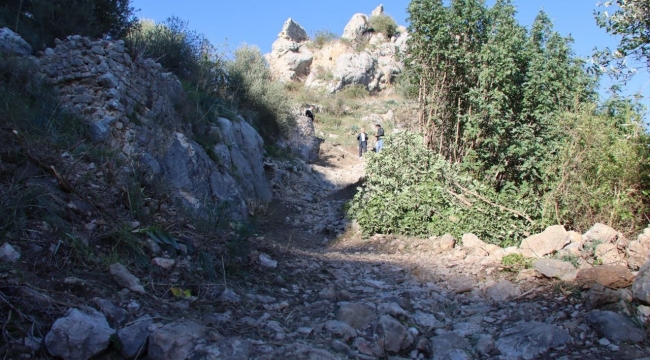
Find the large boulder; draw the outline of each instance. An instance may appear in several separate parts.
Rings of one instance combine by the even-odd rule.
[[[154,360],[168,360],[185,359],[191,354],[194,349],[208,334],[207,328],[188,320],[181,321],[168,324],[154,331],[149,337],[148,354],[148,358]]]
[[[51,329],[45,337],[45,344],[48,351],[51,355],[67,360],[86,360],[104,351],[109,346],[111,337],[116,333],[108,324],[105,317],[99,312],[91,308],[87,308],[77,309],[73,308],[68,310],[65,316],[55,321]]]
[[[638,235],[637,240],[631,241],[628,245],[627,249],[627,253],[628,259],[627,258],[628,265],[631,269],[635,270],[640,268],[648,259],[650,254],[650,228],[646,228],[643,233]]]
[[[545,276],[549,278],[556,278],[565,281],[573,281],[576,277],[577,271],[571,263],[555,259],[538,259],[533,263],[533,267],[538,271]]]
[[[334,90],[339,90],[348,85],[361,85],[369,87],[375,77],[376,63],[376,59],[372,57],[369,53],[364,52],[360,53],[347,53],[342,55],[337,59],[336,64],[332,72],[333,76],[338,82]]]
[[[620,235],[620,233],[614,229],[607,225],[600,223],[595,223],[582,237],[587,241],[598,241],[604,243],[614,243]]]
[[[362,13],[358,13],[352,16],[352,17],[345,27],[343,33],[342,38],[353,41],[358,39],[371,29],[370,28],[368,22],[368,16]]]
[[[301,42],[309,40],[309,36],[302,26],[297,23],[290,18],[286,20],[281,31],[278,35],[279,38],[282,38],[296,42]]]
[[[626,267],[618,265],[603,265],[595,267],[584,269],[578,271],[576,280],[579,286],[584,287],[590,287],[596,283],[606,287],[615,289],[627,287],[631,285],[633,280],[635,279],[634,276]]]
[[[26,56],[31,55],[32,49],[30,45],[21,37],[10,29],[4,27],[0,29],[0,54],[12,56]]]
[[[522,243],[520,247],[523,255],[527,257],[541,258],[548,254],[551,254],[560,250],[570,243],[571,239],[568,232],[561,225],[549,226],[543,233],[530,236],[522,241]]]
[[[592,310],[586,317],[587,322],[593,326],[599,334],[614,342],[642,342],[645,338],[643,330],[637,326],[627,317],[611,311]]]

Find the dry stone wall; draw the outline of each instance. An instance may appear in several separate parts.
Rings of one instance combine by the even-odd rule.
[[[36,61],[45,80],[55,88],[61,101],[61,106],[82,117],[89,125],[92,141],[103,143],[116,150],[126,163],[138,166],[148,180],[165,179],[171,183],[177,198],[187,207],[202,211],[207,207],[227,204],[237,218],[247,215],[247,201],[266,202],[271,199],[271,191],[263,169],[263,141],[257,132],[243,119],[220,119],[212,129],[222,141],[212,149],[220,158],[212,159],[199,144],[192,140],[194,134],[189,122],[178,109],[187,100],[180,81],[172,74],[164,71],[161,65],[150,59],[132,58],[128,52],[123,41],[93,40],[78,36],[72,36],[63,41],[58,41],[56,47],[40,53]],[[125,173],[134,170],[125,168]]]

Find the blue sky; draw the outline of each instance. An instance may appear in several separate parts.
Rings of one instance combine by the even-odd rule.
[[[386,13],[390,15],[401,25],[406,25],[408,0],[335,0],[319,1],[291,0],[261,1],[263,0],[216,1],[194,0],[133,0],[132,5],[138,10],[137,17],[162,21],[173,15],[189,22],[189,27],[205,35],[214,45],[226,45],[231,51],[243,43],[259,46],[263,53],[269,52],[285,20],[290,17],[303,26],[310,36],[319,30],[329,30],[340,35],[352,15],[359,12],[369,14],[378,4],[383,3]],[[518,9],[517,18],[522,25],[529,27],[540,10],[546,11],[554,23],[555,29],[564,36],[571,35],[575,40],[573,48],[577,56],[588,57],[595,47],[615,47],[618,40],[596,26],[593,15],[598,0],[513,0]],[[650,106],[650,77],[647,71],[642,71],[626,88],[627,93],[642,91],[645,97],[645,104]],[[492,4],[494,0],[487,0],[488,4]]]

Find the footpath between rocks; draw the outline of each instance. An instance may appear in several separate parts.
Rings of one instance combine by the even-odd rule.
[[[181,296],[165,301],[148,294],[155,284],[144,284],[120,264],[111,265],[111,277],[123,290],[84,306],[70,307],[43,338],[24,337],[25,358],[42,353],[41,346],[52,356],[67,359],[113,359],[119,354],[125,358],[177,360],[182,359],[565,359],[650,359],[650,348],[644,327],[650,308],[642,304],[650,299],[649,265],[643,265],[637,274],[629,270],[636,260],[627,253],[607,263],[603,263],[624,241],[622,235],[599,224],[582,236],[554,226],[519,248],[502,249],[485,243],[472,234],[464,235],[461,244],[448,235],[423,239],[378,235],[364,240],[343,215],[343,205],[360,180],[364,165],[348,150],[326,143],[321,161],[314,164],[276,162],[267,164],[272,174],[274,197],[281,200],[268,210],[267,219],[247,256],[242,276],[216,284],[203,284],[194,298]],[[510,254],[541,256],[530,268],[503,265],[502,259]],[[169,266],[170,277],[197,266],[188,261],[179,261]],[[542,256],[563,251],[573,255],[573,263]],[[25,286],[21,293],[37,302],[49,303]],[[650,231],[645,231],[634,246],[640,249],[650,241]]]

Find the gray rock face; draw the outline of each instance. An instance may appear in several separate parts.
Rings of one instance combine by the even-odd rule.
[[[523,322],[515,326],[502,332],[500,337],[496,342],[496,346],[503,356],[510,358],[515,358],[532,359],[538,356],[546,353],[550,350],[564,345],[572,341],[571,336],[564,330],[554,325],[536,322]]]
[[[335,90],[339,90],[348,85],[362,85],[368,87],[373,80],[376,67],[376,59],[369,54],[364,52],[359,54],[350,53],[342,54],[336,61],[336,65],[333,70],[333,75],[339,82]]]
[[[289,146],[294,154],[304,161],[309,162],[315,161],[318,157],[321,141],[315,135],[314,126],[310,118],[303,116],[298,116],[296,119],[296,126],[291,131],[289,137]]]
[[[309,73],[313,58],[313,54],[305,44],[309,39],[307,33],[300,25],[289,18],[284,24],[282,30],[278,35],[278,39],[272,44],[272,52],[264,56],[269,64],[274,78],[281,81],[291,81],[306,77]]]
[[[219,129],[215,129],[219,134],[222,141],[215,150],[219,154],[224,154],[229,153],[225,157],[222,164],[232,169],[231,171],[239,180],[238,184],[241,192],[245,197],[252,199],[257,199],[266,202],[270,201],[272,196],[270,187],[265,175],[263,164],[264,141],[254,128],[244,120],[240,118],[240,121],[234,122],[224,118],[219,118]]]
[[[361,329],[365,327],[375,320],[376,316],[373,311],[366,306],[361,304],[355,303],[351,303],[342,305],[336,312],[336,319],[344,322],[356,329]]]
[[[20,254],[13,246],[6,242],[0,247],[0,261],[13,262],[15,262],[19,260],[21,255]]]
[[[78,309],[73,309],[68,310],[65,316],[55,321],[51,329],[47,334],[45,338],[45,344],[49,353],[65,360],[86,360],[104,351],[109,345],[111,336],[116,332],[108,324],[104,316],[96,310],[90,308]]]
[[[524,256],[529,257],[541,258],[545,255],[553,253],[562,249],[562,248],[570,243],[571,239],[568,232],[561,225],[549,226],[543,233],[530,236],[522,241],[522,243],[520,247]]]
[[[622,341],[641,342],[644,340],[644,334],[643,330],[635,326],[629,318],[611,311],[607,311],[593,310],[586,316],[586,320],[603,336],[611,341],[618,342]]]
[[[117,339],[120,345],[119,348],[120,353],[126,358],[133,358],[140,354],[144,354],[146,350],[147,341],[150,333],[149,328],[153,324],[153,320],[150,316],[146,315],[135,321],[132,325],[118,330],[117,333]]]
[[[3,28],[0,28],[0,54],[8,55],[13,56],[11,55],[26,56],[31,55],[32,51],[31,47],[24,39],[14,32],[4,26]]]
[[[169,360],[186,359],[192,352],[199,340],[203,339],[207,334],[207,330],[205,327],[188,320],[181,321],[168,324],[158,329],[149,336],[148,357],[154,360]]]
[[[196,134],[177,106],[187,101],[186,95],[178,79],[170,73],[164,72],[161,65],[150,59],[132,59],[125,49],[124,41],[94,40],[72,35],[52,49],[47,49],[37,62],[41,77],[57,91],[62,108],[80,117],[88,123],[91,137],[115,150],[123,160],[144,173],[146,182],[165,180],[171,184],[173,198],[200,215],[215,207],[225,208],[233,217],[241,219],[247,215],[246,199],[265,202],[271,198],[262,168],[262,145],[259,137],[249,125],[239,124],[230,127],[232,134],[220,128],[223,138],[235,139],[234,143],[241,145],[231,160],[242,167],[220,165],[210,158],[203,147],[192,140]],[[119,181],[126,182],[135,169],[127,166],[121,170]],[[242,175],[244,179],[239,187],[238,180]]]
[[[553,259],[537,259],[533,265],[535,269],[545,276],[549,278],[556,278],[560,279],[564,281],[571,281],[576,279],[577,271],[571,263],[559,260]]]
[[[639,270],[634,280],[632,288],[633,293],[636,299],[645,304],[650,306],[650,261],[647,261]]]

